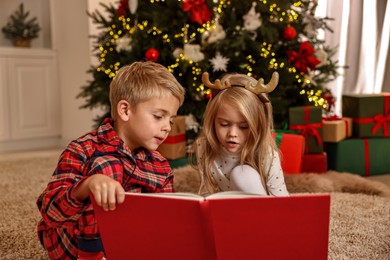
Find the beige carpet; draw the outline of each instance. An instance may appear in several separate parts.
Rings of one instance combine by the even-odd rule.
[[[324,175],[307,174],[300,176],[286,176],[286,183],[291,192],[297,192],[323,192],[327,190],[331,190],[331,214],[329,248],[329,259],[347,259],[388,260],[390,255],[390,199],[385,197],[390,194],[390,188],[382,183],[368,180],[351,174],[339,175],[335,172]],[[36,233],[36,225],[40,215],[34,202],[45,186],[56,164],[57,156],[42,156],[34,159],[23,158],[18,160],[0,160],[0,259],[47,259],[38,241]],[[194,191],[198,176],[188,167],[176,169],[176,190],[181,191]],[[344,192],[359,192],[357,191],[378,195],[352,194]],[[354,188],[348,190],[348,182],[353,183]]]

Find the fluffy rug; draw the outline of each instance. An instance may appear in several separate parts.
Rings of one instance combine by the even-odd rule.
[[[349,173],[341,173],[333,171],[329,171],[325,174],[308,173],[302,174],[285,174],[285,180],[289,193],[325,193],[333,192],[356,193],[360,193],[370,195],[377,195],[377,196],[390,198],[390,187],[382,182],[373,181],[363,177]],[[199,176],[193,168],[189,166],[175,168],[175,185],[176,190],[195,193],[198,191],[199,183]]]
[[[286,181],[288,189],[292,193],[311,192],[331,192],[331,218],[330,222],[329,259],[371,259],[382,260],[389,259],[390,251],[390,199],[390,188],[379,182],[369,180],[365,178],[346,173],[329,172],[322,175],[313,174],[295,175],[286,175]],[[36,224],[40,217],[35,202],[37,197],[45,186],[56,164],[57,157],[49,157],[4,161],[0,161],[0,205],[2,209],[0,215],[0,259],[48,259],[39,243],[36,233]],[[175,169],[175,188],[179,191],[196,192],[199,180],[195,171],[189,167]]]

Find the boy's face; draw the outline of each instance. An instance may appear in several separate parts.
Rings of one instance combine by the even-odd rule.
[[[153,98],[139,104],[134,108],[127,111],[128,115],[127,120],[122,120],[123,126],[119,128],[118,133],[121,138],[124,142],[132,151],[139,147],[143,147],[149,150],[156,150],[161,143],[166,139],[170,131],[180,105],[178,99],[172,95],[168,95],[163,98]]]
[[[218,109],[214,124],[215,129],[217,137],[219,142],[228,152],[232,153],[236,153],[240,152],[245,145],[249,136],[249,128],[247,123],[245,119],[239,111],[233,107],[227,104],[222,104]]]

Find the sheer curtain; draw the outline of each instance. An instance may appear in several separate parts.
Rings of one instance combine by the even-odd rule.
[[[339,65],[349,67],[346,69],[340,69],[341,74],[339,78],[328,86],[336,97],[336,113],[341,115],[341,96],[345,93],[371,93],[390,92],[390,58],[389,51],[390,29],[390,1],[386,0],[319,0],[319,16],[326,16],[336,19],[328,24],[335,32],[326,32],[324,37],[327,43],[331,46],[338,46],[338,51],[334,58],[339,61]]]

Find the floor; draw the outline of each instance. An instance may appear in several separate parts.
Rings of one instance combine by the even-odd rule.
[[[63,148],[55,147],[52,148],[36,150],[17,151],[9,152],[4,152],[0,153],[0,161],[14,160],[27,158],[38,157],[44,157],[60,155],[63,150]]]
[[[59,156],[61,156],[60,155],[64,148],[54,147],[49,149],[36,150],[24,151],[20,151],[5,153],[0,153],[0,161],[12,160],[16,160],[25,158],[38,157]],[[385,183],[387,185],[390,187],[390,169],[388,174],[373,176],[368,177],[369,179]]]

